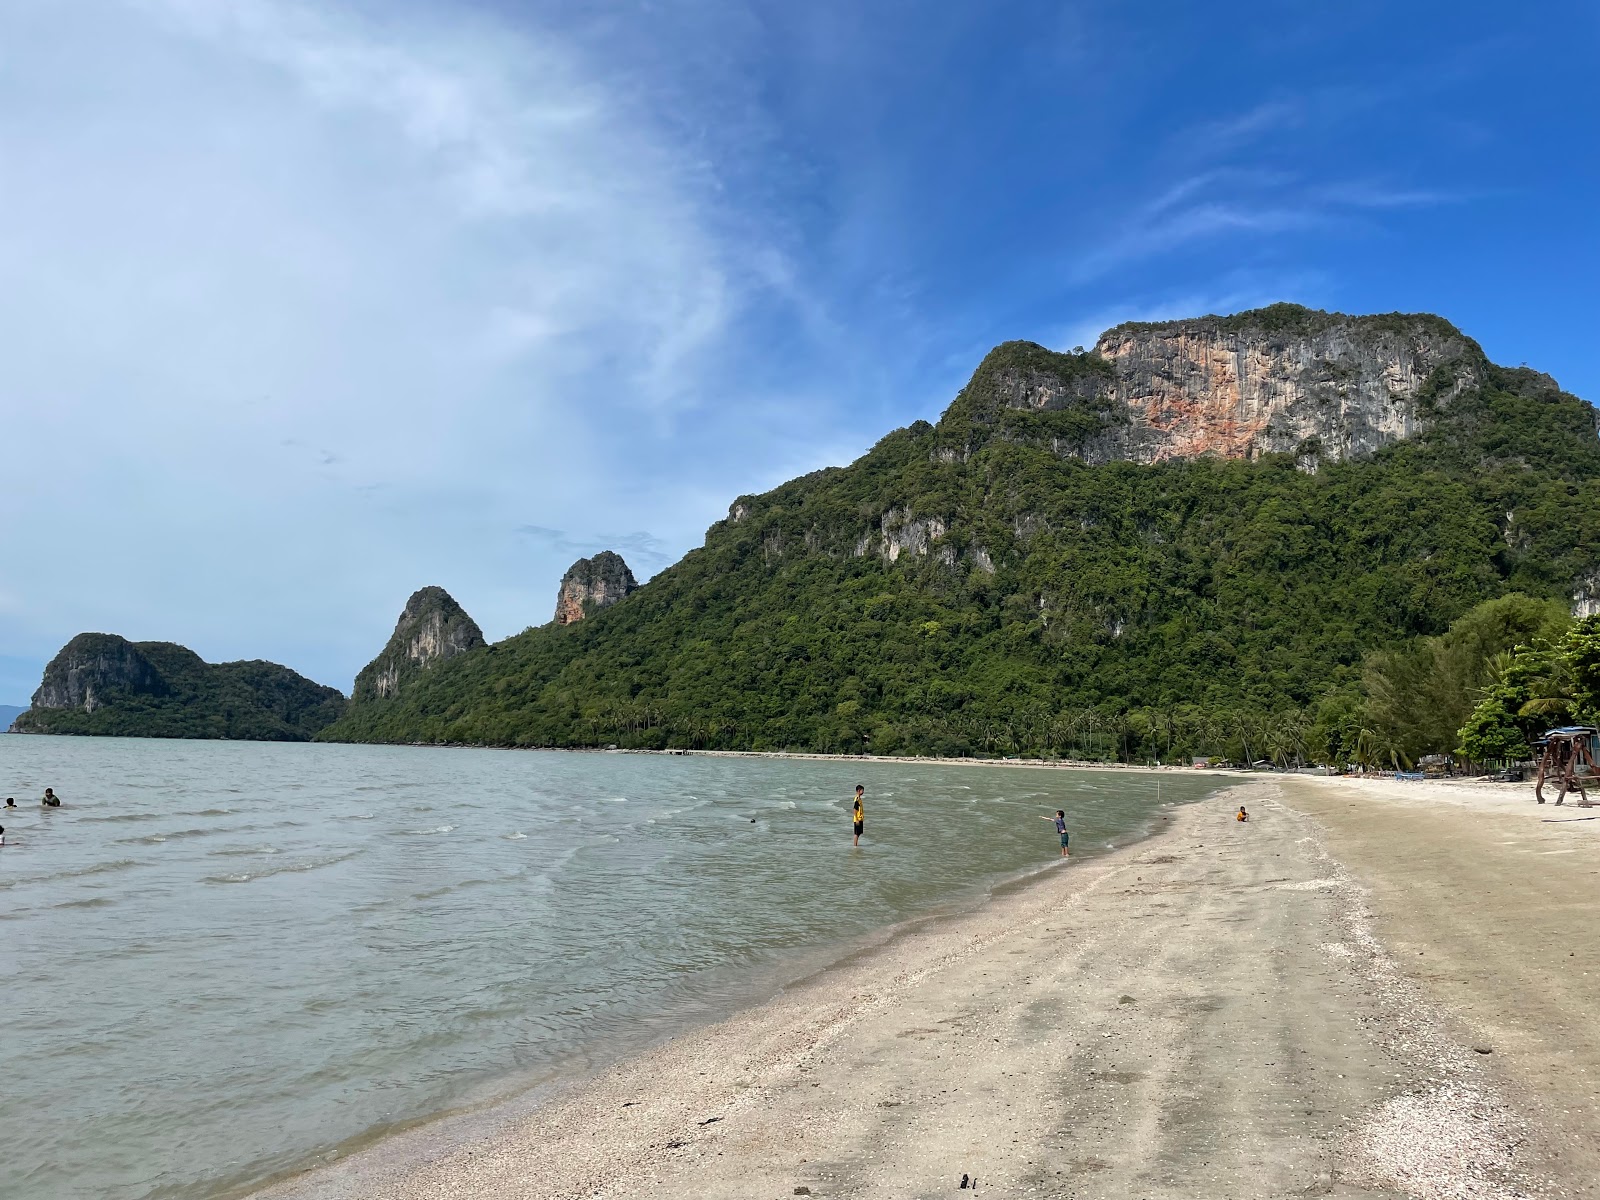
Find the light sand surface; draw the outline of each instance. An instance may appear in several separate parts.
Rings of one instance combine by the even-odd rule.
[[[1380,936],[1399,962],[1446,1009],[1458,1037],[1489,1049],[1506,1093],[1529,1118],[1533,1136],[1526,1152],[1580,1195],[1600,1195],[1600,818],[1600,809],[1536,804],[1531,785],[1512,786],[1320,779],[1292,782],[1286,789],[1288,801],[1323,825],[1328,847],[1371,891]]]
[[[736,1017],[667,1043],[487,1132],[398,1138],[272,1190],[274,1200],[619,1197],[957,1196],[964,1173],[991,1196],[1178,1197],[1593,1195],[1594,1003],[1583,970],[1593,970],[1596,841],[1589,822],[1545,827],[1539,818],[1585,815],[1490,793],[1390,795],[1395,785],[1254,780],[1174,813],[1159,836],[1102,858],[1065,865],[971,913],[920,924]],[[1393,938],[1393,954],[1374,937],[1368,894],[1355,880],[1372,881],[1378,927]],[[1256,818],[1241,826],[1231,816],[1242,799]]]

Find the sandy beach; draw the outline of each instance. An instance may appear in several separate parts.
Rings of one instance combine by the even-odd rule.
[[[1157,836],[1102,857],[1060,866],[968,913],[919,923],[730,1019],[675,1039],[544,1101],[426,1127],[260,1193],[276,1200],[489,1200],[544,1197],[919,1197],[960,1193],[963,1175],[986,1194],[1095,1197],[1466,1196],[1600,1196],[1593,1127],[1600,1110],[1600,960],[1593,935],[1600,908],[1600,825],[1587,810],[1535,805],[1527,789],[1257,776],[1196,805],[1175,809]],[[1232,820],[1240,802],[1254,815],[1247,825]]]

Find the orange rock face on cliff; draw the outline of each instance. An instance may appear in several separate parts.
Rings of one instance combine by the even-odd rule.
[[[580,559],[563,576],[559,590],[554,620],[557,625],[565,625],[582,620],[585,616],[618,602],[639,586],[621,555],[605,550],[592,558]]]
[[[1114,395],[1130,412],[1140,462],[1207,455],[1250,458],[1264,452],[1291,451],[1305,439],[1316,437],[1326,458],[1343,458],[1416,433],[1418,397],[1436,369],[1446,367],[1431,400],[1441,406],[1477,380],[1468,340],[1422,325],[1412,328],[1362,328],[1359,319],[1289,337],[1261,328],[1223,328],[1223,322],[1192,321],[1156,328],[1114,330],[1102,337],[1095,350],[1115,365]]]
[[[1428,315],[1342,316],[1286,304],[1232,316],[1119,326],[1102,335],[1091,354],[1062,355],[1023,343],[1011,343],[992,354],[970,385],[969,414],[981,425],[999,426],[1009,436],[1048,437],[1058,453],[1092,462],[1127,461],[1145,463],[1210,456],[1251,459],[1266,453],[1298,453],[1310,459],[1336,460],[1371,453],[1386,443],[1414,436],[1430,415],[1443,411],[1463,391],[1480,383],[1487,363],[1480,348],[1445,321]],[[1007,414],[1038,413],[1037,421]]]

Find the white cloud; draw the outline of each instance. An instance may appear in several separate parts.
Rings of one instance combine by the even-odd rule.
[[[655,531],[647,556],[680,552],[705,529],[700,495],[675,489],[671,474],[717,459],[721,446],[701,429],[684,449],[685,414],[740,387],[727,350],[761,281],[740,265],[775,253],[730,232],[702,162],[679,152],[655,121],[566,40],[466,19],[460,12],[239,0],[102,0],[0,9],[0,43],[33,47],[0,77],[0,328],[0,397],[14,483],[29,512],[0,526],[0,591],[18,597],[0,616],[0,640],[42,659],[81,628],[181,640],[211,658],[271,655],[338,683],[380,644],[406,594],[426,582],[450,586],[493,636],[541,619],[564,562],[513,534],[518,524]],[[783,410],[749,441],[781,439],[794,425],[789,402],[755,396]],[[755,453],[731,466],[730,495],[761,465]],[[704,419],[726,433],[742,416],[732,405]]]

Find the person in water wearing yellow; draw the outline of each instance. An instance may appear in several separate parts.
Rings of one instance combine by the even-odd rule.
[[[1250,819],[1244,806],[1241,806],[1236,815],[1236,820],[1239,822],[1246,822]]]
[[[1041,819],[1052,821],[1060,838],[1061,857],[1069,857],[1069,834],[1066,827],[1064,810],[1057,810],[1054,817],[1041,815]]]
[[[859,846],[859,840],[864,830],[864,812],[863,801],[864,789],[863,785],[856,785],[853,809],[853,845]]]

